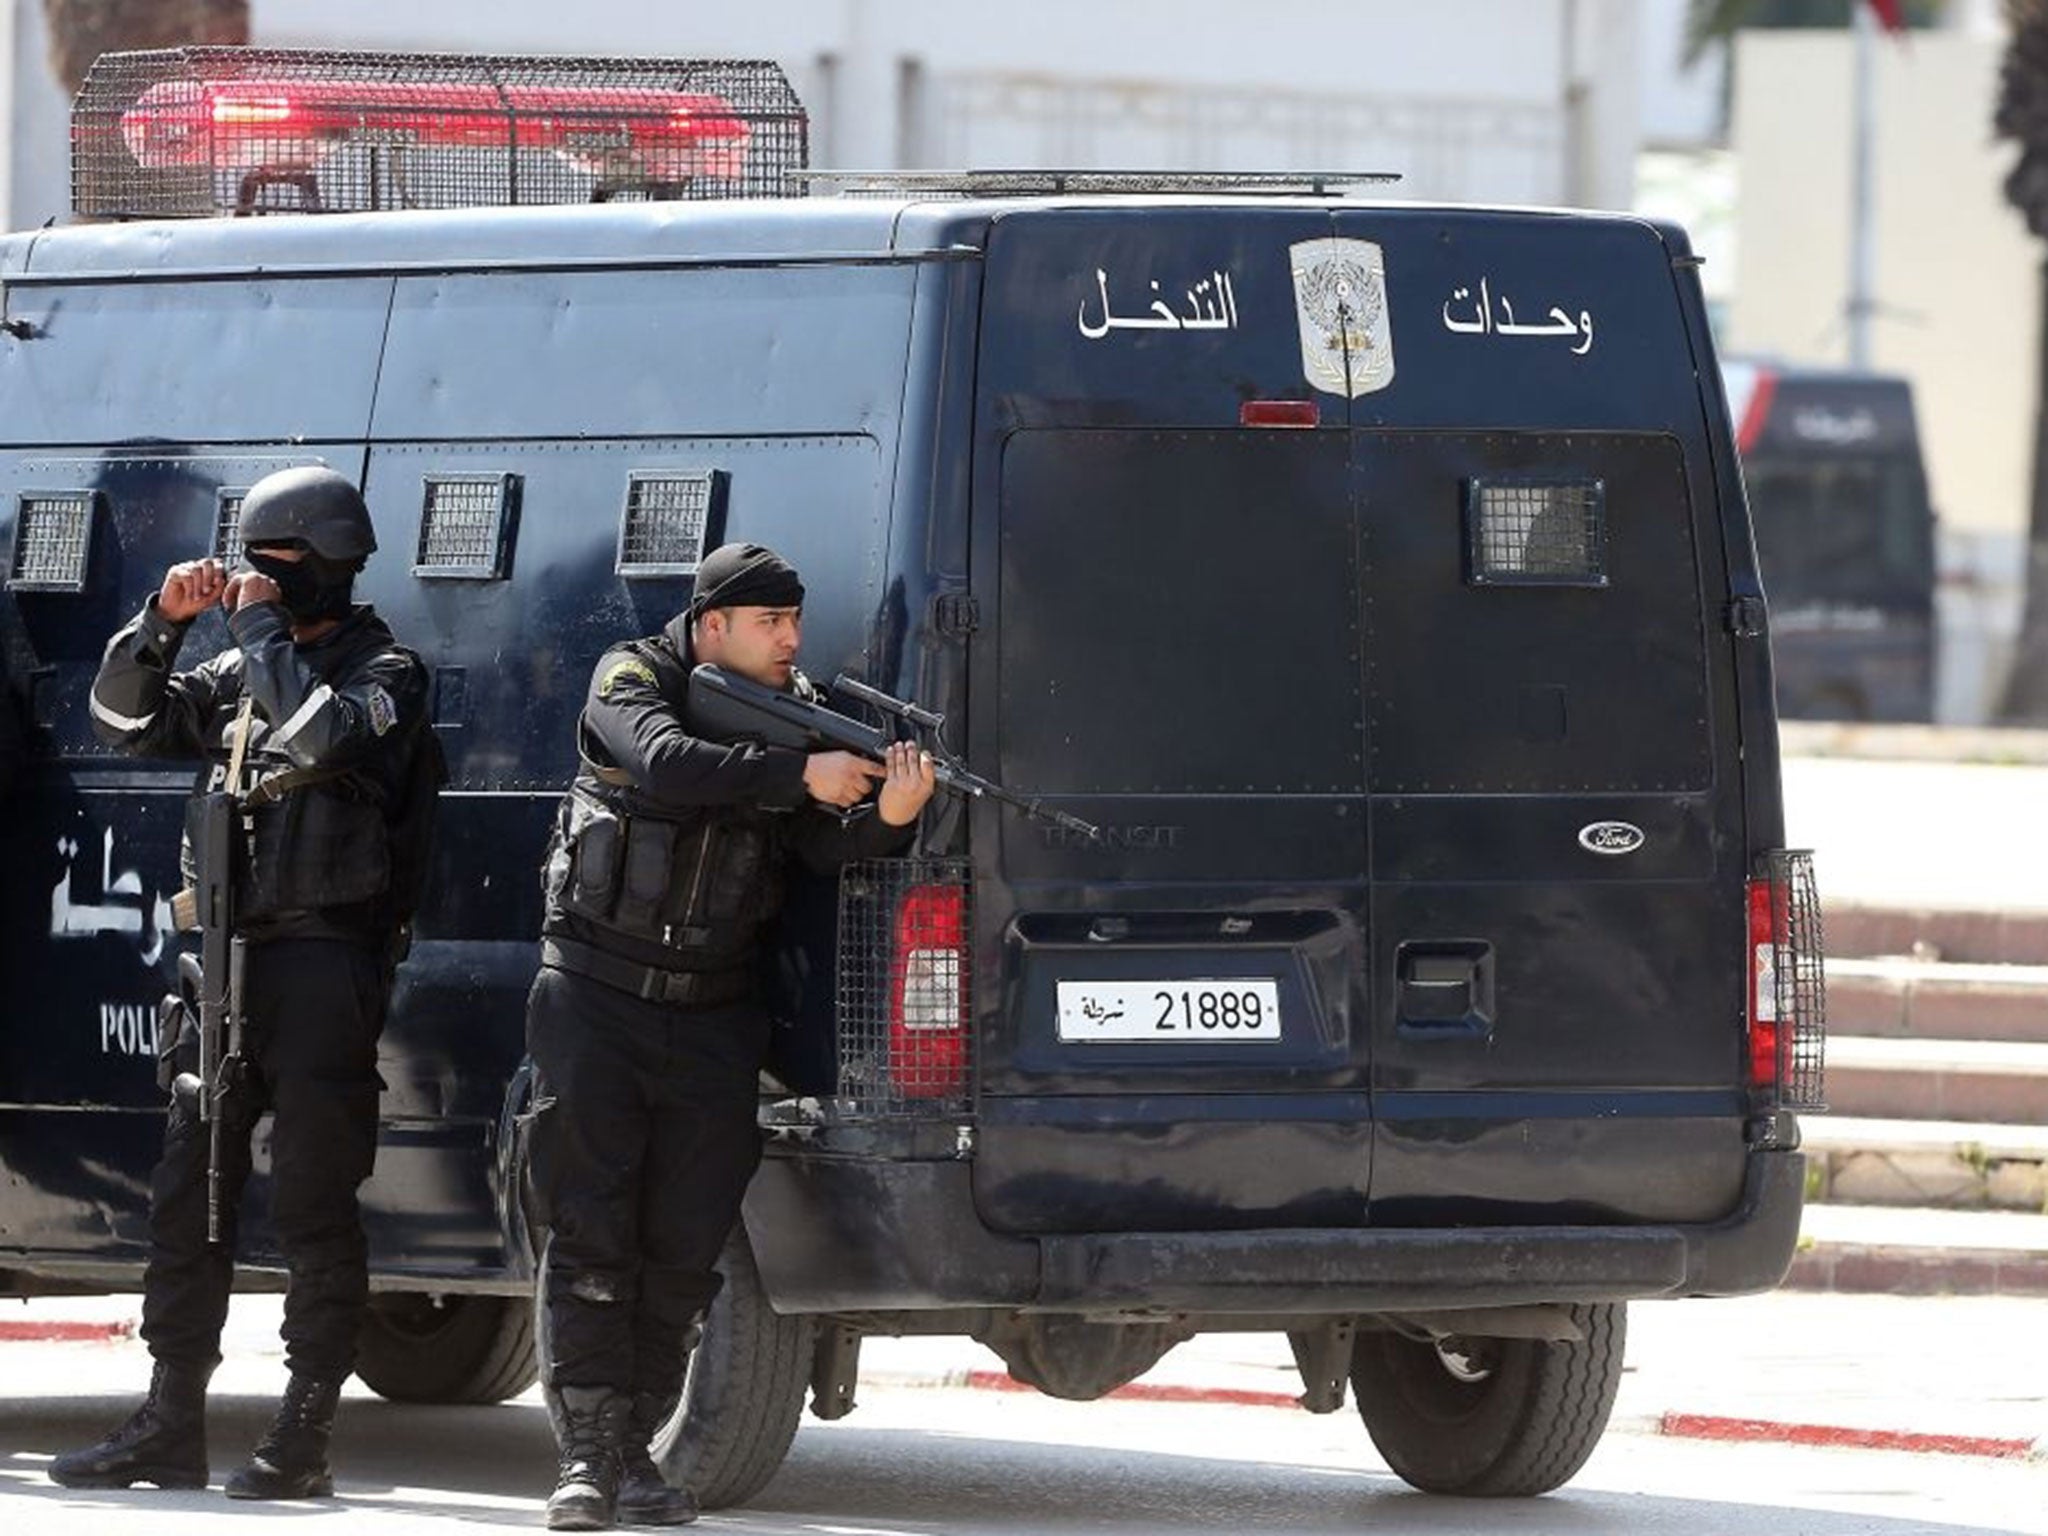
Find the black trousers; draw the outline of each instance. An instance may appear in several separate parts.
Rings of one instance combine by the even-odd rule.
[[[281,1332],[290,1369],[325,1378],[345,1377],[351,1369],[368,1292],[366,1244],[359,1215],[358,1188],[373,1170],[378,1124],[377,1046],[388,1000],[388,973],[377,947],[336,940],[299,938],[249,946],[245,980],[251,1071],[245,1074],[230,1114],[223,1118],[222,1245],[206,1243],[209,1126],[200,1122],[197,1102],[175,1096],[150,1194],[151,1252],[144,1279],[142,1335],[156,1359],[199,1366],[216,1360],[231,1289],[238,1206],[251,1166],[251,1137],[261,1113],[272,1111],[272,1219],[289,1275]],[[179,1045],[181,1071],[197,1068],[197,1040],[194,1035]]]
[[[529,1159],[542,1218],[549,1227],[540,1292],[545,1314],[543,1380],[552,1386],[593,1386],[664,1395],[679,1390],[685,1362],[685,1334],[714,1298],[721,1282],[713,1267],[734,1224],[762,1147],[756,1119],[758,1076],[769,1032],[766,1012],[755,1004],[689,1009],[643,1000],[581,975],[542,968],[529,995],[526,1046],[538,1070]]]

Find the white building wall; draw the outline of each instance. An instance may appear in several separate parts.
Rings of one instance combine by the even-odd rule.
[[[1036,0],[1029,6],[960,5],[953,0],[790,0],[758,7],[683,6],[651,0],[587,0],[571,9],[549,0],[253,0],[255,40],[280,45],[771,56],[784,64],[815,113],[817,163],[850,168],[1063,163],[1174,168],[1338,166],[1412,171],[1404,194],[1628,206],[1634,169],[1638,0],[1439,0],[1423,8],[1398,0],[1293,0],[1256,11],[1211,0]],[[1575,67],[1586,88],[1578,112],[1586,137],[1574,148],[1567,95]]]
[[[8,12],[0,21],[0,35],[6,37],[8,54],[0,71],[0,102],[9,131],[0,159],[0,175],[6,183],[0,208],[6,211],[8,229],[33,227],[68,216],[70,205],[69,166],[69,98],[57,82],[49,66],[48,34],[40,0],[0,0]]]
[[[1945,719],[1979,720],[1994,706],[2011,655],[2027,516],[2043,252],[2000,190],[2014,152],[1990,131],[2003,41],[1995,35],[1957,30],[1914,34],[1908,47],[1888,42],[1878,49],[1874,365],[1913,380],[1933,494],[1942,518],[1944,652],[1938,706]],[[1849,263],[1850,50],[1844,33],[1777,32],[1746,33],[1738,48],[1733,135],[1742,177],[1737,249],[1742,282],[1731,304],[1725,346],[1826,365],[1846,362],[1845,304]]]
[[[278,46],[604,54],[766,56],[781,62],[813,110],[815,163],[846,168],[1050,164],[1178,169],[1387,169],[1405,173],[1393,195],[1624,207],[1632,202],[1642,86],[1639,58],[1643,7],[1670,7],[1672,0],[1288,0],[1257,11],[1212,0],[1036,0],[1029,6],[962,5],[953,0],[779,0],[775,5],[729,6],[624,0],[252,0],[253,41]],[[41,221],[67,207],[65,100],[48,73],[40,0],[0,0],[12,20],[12,53],[0,75],[0,118],[10,126],[4,206],[11,228]]]

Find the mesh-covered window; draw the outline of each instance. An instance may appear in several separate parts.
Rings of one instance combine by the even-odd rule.
[[[618,545],[617,572],[629,577],[694,575],[704,553],[707,537],[723,504],[726,475],[721,471],[684,472],[637,472],[630,474]]]
[[[9,566],[8,587],[24,591],[78,592],[84,589],[90,559],[96,492],[24,493],[18,499],[15,537]]]
[[[222,489],[218,494],[218,504],[212,552],[225,568],[232,569],[241,562],[243,550],[239,527],[239,519],[246,493],[244,489]]]
[[[968,1105],[972,1051],[970,952],[973,929],[969,865],[963,859],[874,860],[848,866],[841,878],[837,952],[838,1090],[841,1111],[855,1116],[922,1117],[959,1115]]]
[[[1474,585],[1606,585],[1604,483],[1597,479],[1554,480],[1487,477],[1466,482],[1468,577]]]
[[[415,574],[426,577],[498,580],[509,573],[519,476],[502,474],[429,476],[425,478]]]

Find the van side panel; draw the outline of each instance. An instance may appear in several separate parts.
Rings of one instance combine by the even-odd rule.
[[[447,440],[560,436],[570,422],[608,434],[742,436],[874,430],[893,419],[899,409],[914,268],[910,263],[862,265],[820,264],[812,266],[692,267],[639,271],[464,274],[399,278],[372,435],[378,438]]]
[[[392,279],[305,276],[28,285],[14,299],[55,295],[48,334],[19,345],[0,376],[14,448],[0,440],[0,542],[11,549],[20,491],[101,493],[85,591],[0,595],[0,632],[18,688],[30,677],[46,737],[16,802],[37,833],[5,881],[5,972],[40,1011],[0,1031],[0,1169],[37,1194],[0,1209],[0,1263],[115,1274],[143,1260],[147,1175],[161,1138],[161,1096],[153,1084],[154,1018],[178,947],[156,918],[177,883],[177,837],[192,765],[137,763],[99,749],[86,714],[87,689],[107,636],[139,606],[169,563],[213,549],[223,496],[288,463],[324,461],[363,481],[381,542],[358,588],[430,668],[434,719],[453,771],[413,958],[401,969],[379,1059],[386,1091],[378,1173],[363,1194],[375,1272],[493,1284],[516,1277],[524,1256],[505,1251],[497,1216],[498,1138],[505,1086],[522,1051],[524,995],[536,965],[537,869],[549,815],[574,762],[573,720],[599,651],[619,639],[660,629],[689,599],[688,575],[629,577],[616,571],[630,476],[720,472],[725,493],[706,535],[772,541],[803,567],[816,606],[805,658],[822,675],[866,667],[877,635],[901,652],[906,617],[883,601],[881,573],[914,268],[890,263],[847,268],[852,303],[818,267],[500,273],[397,279],[408,301],[391,314]],[[448,475],[509,486],[501,571],[495,577],[422,574],[428,484]],[[118,349],[158,356],[202,352],[176,383],[152,375],[131,399]],[[112,419],[169,439],[132,450],[98,445]],[[243,1224],[245,1260],[275,1260],[266,1223]],[[203,660],[224,632],[202,619],[179,661]],[[295,439],[306,422],[331,426],[332,438]],[[261,1209],[266,1165],[259,1151],[252,1214]]]
[[[368,418],[393,284],[387,276],[316,279],[225,278],[206,281],[31,282],[8,287],[9,315],[36,326],[33,338],[6,340],[0,376],[0,441],[15,444],[99,444],[114,430],[123,443],[293,442],[361,438]]]

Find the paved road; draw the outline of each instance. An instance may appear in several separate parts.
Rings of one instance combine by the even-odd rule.
[[[1287,1409],[1108,1403],[1081,1405],[959,1389],[869,1389],[851,1420],[806,1426],[784,1471],[751,1508],[707,1517],[706,1529],[812,1536],[1083,1531],[1133,1536],[1192,1530],[1323,1533],[1514,1532],[1519,1536],[1686,1532],[1709,1536],[1925,1536],[1962,1531],[2048,1532],[2048,1475],[2037,1467],[1869,1452],[1689,1443],[1622,1434],[1611,1437],[1574,1484],[1542,1501],[1499,1503],[1433,1499],[1410,1492],[1379,1464],[1349,1413],[1319,1419]],[[552,1455],[542,1410],[528,1402],[487,1410],[424,1409],[351,1401],[338,1445],[341,1497],[286,1509],[231,1504],[216,1492],[67,1495],[41,1478],[46,1446],[90,1434],[112,1404],[96,1397],[23,1398],[0,1398],[0,1530],[50,1536],[243,1531],[254,1515],[394,1533],[535,1527]],[[235,1391],[218,1416],[222,1444],[241,1444],[261,1426],[264,1400]]]
[[[1951,1433],[2008,1436],[2047,1426],[2048,1305],[2014,1300],[1777,1297],[1639,1305],[1616,1424],[1586,1470],[1562,1492],[1534,1502],[1456,1502],[1415,1495],[1383,1468],[1352,1411],[1317,1418],[1297,1409],[1148,1402],[1061,1403],[1031,1395],[903,1384],[933,1362],[986,1367],[992,1359],[967,1342],[871,1344],[857,1413],[837,1425],[807,1421],[784,1471],[750,1508],[707,1517],[704,1528],[795,1536],[922,1536],[1082,1531],[1144,1536],[1169,1531],[1576,1533],[1581,1536],[1682,1532],[1711,1536],[1923,1536],[1969,1530],[2048,1534],[2048,1465],[1960,1456],[1695,1442],[1650,1433],[1664,1411],[1763,1415]],[[244,1532],[256,1514],[396,1533],[533,1528],[552,1473],[553,1447],[535,1395],[492,1409],[419,1408],[385,1403],[351,1383],[336,1442],[341,1497],[303,1506],[232,1505],[219,1494],[67,1494],[43,1475],[53,1451],[88,1441],[121,1416],[146,1371],[141,1346],[128,1338],[106,1343],[0,1343],[0,1532],[13,1536]],[[273,1297],[238,1300],[212,1416],[216,1483],[260,1433],[281,1378]],[[1276,1339],[1205,1339],[1171,1354],[1150,1379],[1293,1392]],[[50,1301],[0,1316],[127,1317],[133,1301]]]

